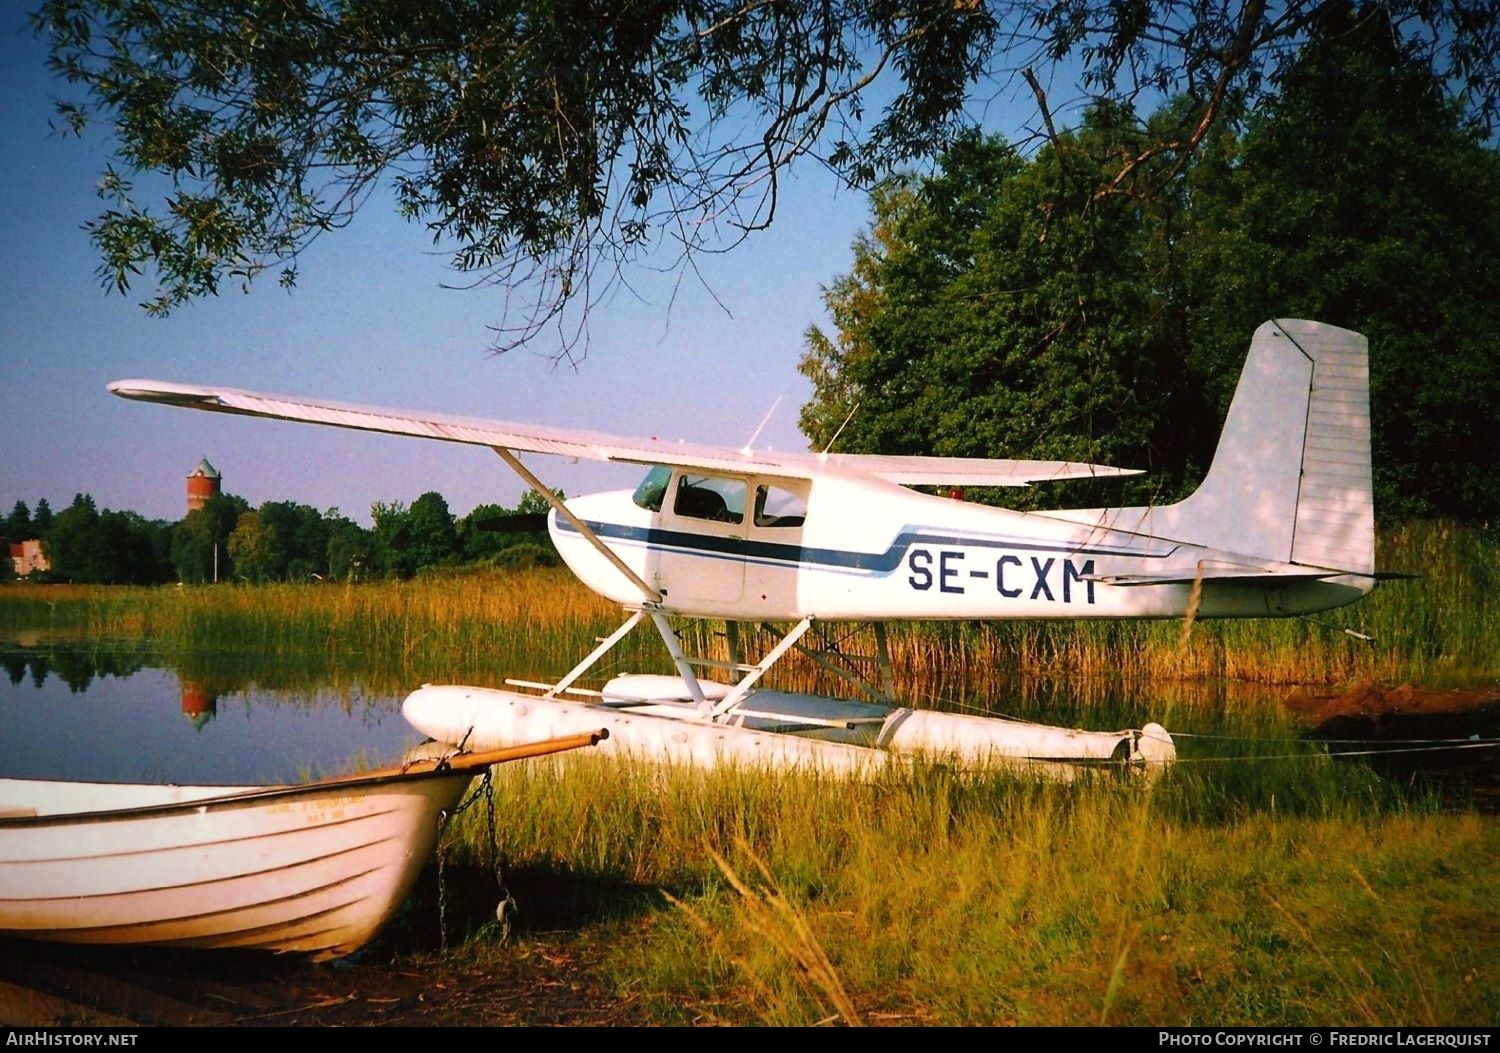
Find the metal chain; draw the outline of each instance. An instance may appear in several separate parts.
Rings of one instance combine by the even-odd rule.
[[[442,834],[443,829],[449,816],[448,811],[440,811],[438,815],[438,839],[437,856],[438,878],[438,915],[440,942],[440,953],[445,957],[448,949],[447,942],[446,909],[446,882],[445,865],[446,850]]]
[[[440,934],[440,952],[446,954],[448,949],[446,915],[447,896],[446,873],[446,852],[441,833],[449,818],[461,814],[483,799],[485,807],[490,858],[500,898],[496,908],[496,919],[499,926],[498,940],[502,943],[508,942],[512,932],[512,919],[518,908],[513,896],[505,885],[499,848],[492,769],[486,769],[477,788],[450,812],[440,812],[438,817],[439,839],[437,855],[438,873],[438,919]]]
[[[493,782],[487,770],[483,788],[485,797],[491,859],[497,888],[500,898],[496,908],[496,919],[499,926],[498,940],[503,944],[509,941],[512,930],[512,919],[517,909],[517,904],[504,882],[503,869],[498,844],[498,837],[494,798]]]

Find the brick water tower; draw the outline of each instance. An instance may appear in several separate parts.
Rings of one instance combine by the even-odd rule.
[[[202,507],[213,497],[220,493],[221,485],[221,475],[205,457],[187,477],[187,511],[191,512]]]

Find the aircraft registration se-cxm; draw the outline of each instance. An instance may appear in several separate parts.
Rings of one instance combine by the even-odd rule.
[[[1108,762],[1149,769],[1176,757],[1171,738],[1159,725],[1101,733],[899,706],[885,644],[884,621],[917,619],[1279,617],[1319,612],[1358,600],[1376,586],[1366,340],[1358,333],[1310,321],[1276,320],[1256,330],[1210,470],[1195,493],[1171,505],[1020,512],[920,493],[911,486],[1023,486],[1045,481],[1139,474],[1103,465],[1050,461],[781,452],[625,438],[591,432],[343,404],[316,399],[144,380],[118,380],[109,389],[122,397],[192,408],[490,446],[552,505],[547,527],[562,558],[587,586],[626,608],[626,621],[557,683],[506,681],[520,690],[424,685],[405,700],[406,719],[436,739],[484,749],[606,726],[612,750],[705,765],[728,761],[849,771],[875,769],[895,757],[923,754],[970,764],[1026,764],[1058,772]],[[637,488],[560,500],[515,456],[520,451],[648,466]],[[594,690],[576,686],[589,669],[644,619],[655,624],[678,674],[622,675]],[[874,700],[869,702],[770,690],[756,684],[793,648],[846,677]],[[873,622],[879,675],[862,677],[802,641],[815,622]],[[725,620],[730,661],[688,656],[668,616]],[[790,625],[756,661],[740,653],[741,622]],[[722,669],[725,681],[698,675],[703,667]]]

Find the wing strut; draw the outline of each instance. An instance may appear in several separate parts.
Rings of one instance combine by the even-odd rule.
[[[656,604],[662,600],[660,593],[645,582],[579,518],[508,449],[496,446],[491,448],[562,517],[640,591],[646,602]]]

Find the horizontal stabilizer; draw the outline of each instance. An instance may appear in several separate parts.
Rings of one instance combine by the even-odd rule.
[[[829,454],[826,458],[827,464],[852,469],[901,485],[1025,486],[1041,482],[1095,478],[1110,478],[1142,474],[1141,470],[1078,462],[920,456],[842,454]]]
[[[1194,584],[1200,581],[1213,584],[1251,584],[1263,586],[1278,584],[1297,584],[1344,576],[1341,571],[1313,569],[1293,572],[1234,570],[1205,571],[1201,573],[1191,570],[1178,572],[1166,571],[1148,574],[1108,575],[1085,575],[1083,580],[1124,587],[1175,584]]]
[[[1152,572],[1115,575],[1085,575],[1084,580],[1125,587],[1149,585],[1211,583],[1231,583],[1265,585],[1306,583],[1340,577],[1357,577],[1380,581],[1417,579],[1420,575],[1401,572],[1375,572],[1367,573],[1284,564],[1278,567],[1253,567],[1241,565],[1224,565],[1160,570]]]

